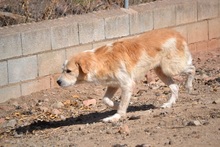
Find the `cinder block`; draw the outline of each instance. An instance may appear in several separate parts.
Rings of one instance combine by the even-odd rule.
[[[197,51],[200,52],[207,51],[208,49],[208,41],[200,41],[202,42],[197,42],[196,45]]]
[[[220,48],[220,39],[211,39],[213,40],[209,40],[208,45],[208,50],[212,50]]]
[[[159,2],[155,7],[157,7],[154,10],[154,29],[164,28],[166,27],[175,26],[176,22],[175,7],[175,5],[171,3],[169,3],[169,5],[166,3]]]
[[[191,53],[195,53],[197,51],[196,44],[197,43],[191,43],[193,44],[189,44],[188,46],[191,52]]]
[[[44,51],[51,50],[51,46],[50,29],[47,28],[43,29],[36,29],[38,28],[24,32],[21,33],[22,38],[22,42],[23,54],[25,55],[32,54]]]
[[[198,0],[198,20],[208,19],[213,18],[218,16],[219,6],[219,0]]]
[[[12,85],[5,87],[1,87],[0,90],[0,103],[4,102],[12,98],[17,98],[21,96],[21,94],[20,85],[18,84],[14,85]]]
[[[9,79],[9,83],[14,83],[27,80],[33,79],[37,77],[37,57],[35,56],[28,56],[30,57],[26,57],[15,59],[9,60],[8,63],[8,69]]]
[[[69,59],[75,54],[80,53],[78,52],[82,52],[86,50],[91,50],[92,48],[92,44],[86,44],[84,45],[83,45],[71,47],[67,49],[66,50],[66,58]]]
[[[38,55],[38,65],[39,73],[39,77],[48,75],[56,73],[60,73],[62,70],[62,64],[64,63],[65,59],[65,51],[64,49],[62,50],[51,52],[43,53]]]
[[[28,95],[32,93],[47,89],[51,88],[50,87],[50,77],[48,76],[46,77],[45,77],[35,80],[26,82],[21,84],[21,91],[22,95]]]
[[[97,17],[102,18],[104,19],[105,33],[105,38],[108,39],[120,37],[127,36],[129,35],[129,15],[121,10],[122,9],[114,9],[116,10],[106,11],[101,11],[94,13]]]
[[[197,1],[195,0],[190,0],[192,1],[188,1],[180,3],[176,5],[176,25],[189,23],[192,22],[196,22],[197,20]]]
[[[183,26],[174,27],[173,29],[179,32],[186,40],[188,43],[188,38],[187,25],[183,25]]]
[[[129,19],[128,15],[124,15],[119,16],[108,18],[105,19],[105,26],[106,28],[105,27],[106,37],[107,39],[119,37],[125,36],[129,35]]]
[[[208,40],[208,25],[207,21],[201,21],[203,22],[199,22],[191,24],[190,23],[187,27],[188,37],[188,43],[193,43],[197,42],[204,41]]]
[[[95,41],[104,40],[105,38],[104,20],[103,18],[95,17],[97,16],[93,14],[89,14],[87,15],[83,15],[78,22],[79,28],[79,37],[80,43],[84,44],[87,43]]]
[[[22,55],[21,40],[20,34],[18,33],[16,34],[9,34],[3,35],[5,34],[0,35],[0,60],[9,58],[18,56]]]
[[[145,5],[132,6],[129,10],[125,9],[128,14],[129,14],[130,20],[130,33],[131,35],[136,34],[142,33],[153,29],[153,11],[151,5],[147,4],[143,4]]]
[[[78,45],[79,44],[78,27],[77,23],[72,23],[70,24],[64,20],[63,21],[63,25],[55,26],[54,25],[51,29],[51,35],[52,49],[59,49],[72,46],[74,45]]]
[[[204,53],[205,55],[208,51],[208,41],[200,41],[202,42],[198,42],[190,44],[189,43],[189,47],[194,59],[198,58],[199,57],[204,56]]]
[[[7,66],[7,62],[3,61],[4,62],[0,62],[0,86],[2,86],[8,84],[8,77]]]
[[[209,20],[209,39],[217,38],[220,37],[220,18],[215,19]]]

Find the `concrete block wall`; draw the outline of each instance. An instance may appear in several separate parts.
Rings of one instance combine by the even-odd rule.
[[[70,58],[72,54],[86,50],[93,49],[120,39],[134,36],[150,30],[164,28],[173,28],[180,32],[186,39],[193,53],[198,52],[206,52],[212,49],[220,48],[220,0],[165,0],[161,1],[138,5],[139,6],[132,6],[128,9],[120,9],[105,11],[99,11],[83,15],[71,16],[54,20],[50,20],[37,23],[28,24],[24,24],[13,26],[0,28],[0,103],[12,98],[17,98],[21,96],[26,95],[42,90],[57,87],[56,80],[60,73],[62,65],[65,60]]]

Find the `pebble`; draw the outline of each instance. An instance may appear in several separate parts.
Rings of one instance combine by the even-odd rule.
[[[47,98],[43,100],[45,101],[43,102],[49,102],[49,99]]]
[[[24,135],[22,134],[18,134],[15,130],[14,135],[14,137],[16,138],[20,138]]]
[[[15,119],[13,119],[9,120],[9,121],[6,125],[7,127],[11,127],[14,128],[16,126],[17,122]]]
[[[220,99],[218,99],[212,102],[214,104],[219,104],[220,103]]]
[[[106,134],[112,134],[112,133],[109,129],[108,131],[107,129]]]
[[[172,145],[172,141],[169,139],[167,139],[164,144],[165,145]]]
[[[119,127],[119,133],[129,135],[130,134],[130,130],[128,126],[128,125],[125,124]]]
[[[4,118],[0,118],[0,124],[4,123],[6,120]]]
[[[57,115],[61,114],[61,112],[57,109],[53,109],[52,112],[52,114]]]
[[[84,106],[96,105],[96,99],[87,99],[89,100],[84,100],[83,103]]]
[[[71,105],[71,101],[69,100],[67,100],[62,103],[66,106],[70,106]]]
[[[200,126],[201,125],[200,121],[196,120],[192,121],[191,121],[187,123],[187,126]]]
[[[36,102],[36,106],[41,106],[42,104],[42,102],[38,102],[37,104]]]
[[[61,102],[57,102],[51,105],[53,106],[51,107],[56,108],[61,108],[65,105]]]
[[[42,107],[39,107],[40,110],[44,112],[47,112],[49,109],[46,107],[40,106]]]
[[[61,120],[65,121],[66,119],[67,118],[63,115],[60,115]]]

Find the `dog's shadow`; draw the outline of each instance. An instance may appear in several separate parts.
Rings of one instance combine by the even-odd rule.
[[[67,118],[66,120],[54,121],[42,121],[34,122],[29,125],[16,128],[15,130],[17,134],[32,133],[37,130],[41,130],[53,128],[58,128],[58,127],[74,125],[80,124],[84,124],[98,122],[104,118],[114,114],[115,112],[116,114],[116,110],[112,110],[110,111],[100,112],[96,112],[84,115],[80,115],[80,116],[74,118],[74,117]],[[131,106],[128,108],[128,112],[142,111],[147,110],[153,109],[157,108],[153,105],[151,104],[147,105],[135,106]]]

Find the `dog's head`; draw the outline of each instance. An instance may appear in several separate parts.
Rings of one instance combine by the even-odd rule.
[[[63,70],[62,74],[58,79],[57,81],[58,85],[63,87],[70,86],[75,84],[79,75],[79,69],[78,65],[67,60],[66,60],[63,65],[63,69],[61,70]]]
[[[62,75],[58,78],[57,82],[59,86],[64,87],[73,85],[82,81],[86,80],[87,75],[91,66],[91,62],[88,61],[86,61],[90,59],[83,57],[85,56],[79,55],[81,56],[77,56],[73,57],[70,61],[66,60],[63,65],[63,70]]]

